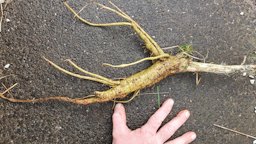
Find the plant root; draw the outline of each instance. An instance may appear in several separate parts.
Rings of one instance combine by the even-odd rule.
[[[100,27],[113,26],[126,26],[126,25],[130,26],[132,25],[128,22],[122,22],[106,23],[102,23],[100,24],[91,22],[82,18],[83,17],[80,17],[76,11],[75,13],[75,10],[71,8],[67,2],[64,2],[64,4],[68,9],[69,10],[74,14],[76,18],[77,18],[84,23],[89,25],[92,26]],[[125,18],[123,15],[117,12],[120,16]]]
[[[117,10],[114,9],[103,5],[98,3],[95,3],[105,9],[117,14],[118,15],[127,20],[129,22],[123,22],[105,23],[101,23],[101,24],[90,22],[89,21],[84,19],[80,16],[77,13],[74,9],[70,7],[70,5],[66,2],[64,2],[64,4],[67,8],[69,10],[82,22],[91,26],[101,27],[112,26],[131,26],[132,28],[139,36],[144,42],[146,46],[147,49],[155,56],[161,55],[165,54],[158,44],[152,39],[152,37],[145,32],[142,27],[139,26],[139,24],[126,14],[122,11],[115,5],[112,3],[111,3]]]
[[[2,24],[4,16],[4,10],[3,5],[4,4],[0,3],[0,13],[1,11],[0,16],[0,33],[2,30]]]
[[[94,77],[85,76],[71,72],[55,64],[55,63],[44,57],[42,57],[54,67],[60,71],[67,74],[77,78],[88,80],[94,81],[97,82],[108,85],[109,86],[114,86],[120,83],[118,81],[114,81],[101,76],[96,74],[91,73],[87,71],[86,71],[79,67],[70,60],[67,61],[70,63],[76,68],[84,73],[88,74],[89,75],[93,76]]]
[[[157,56],[153,57],[150,57],[144,58],[135,62],[130,63],[128,64],[114,65],[106,63],[103,63],[103,65],[112,67],[117,68],[122,68],[138,64],[139,63],[149,60],[151,60],[151,61],[166,57],[167,57],[171,56],[168,54],[165,54]]]
[[[92,73],[85,70],[80,67],[73,62],[69,59],[65,60],[65,61],[69,62],[72,66],[83,73],[91,76],[104,81],[107,83],[108,83],[109,86],[112,86],[120,84],[120,81],[115,81],[105,77]]]
[[[190,72],[196,73],[197,78],[196,83],[199,84],[200,80],[198,77],[198,73],[203,72],[219,74],[226,74],[226,75],[246,72],[246,73],[254,75],[256,74],[256,65],[220,65],[208,63],[205,63],[205,60],[208,56],[208,52],[206,57],[202,58],[198,58],[192,55],[188,52],[183,50],[180,46],[175,46],[170,48],[179,48],[184,51],[182,51],[176,55],[167,54],[160,47],[152,38],[150,35],[145,32],[141,26],[124,12],[119,8],[111,2],[109,3],[115,8],[111,8],[98,3],[95,3],[102,8],[114,13],[125,19],[127,22],[99,23],[94,23],[84,19],[72,8],[71,8],[67,2],[64,2],[64,4],[70,12],[74,14],[74,16],[82,22],[88,25],[93,26],[99,27],[118,26],[130,26],[145,43],[145,48],[151,52],[152,57],[145,58],[129,64],[115,65],[107,64],[103,64],[113,67],[125,67],[137,64],[144,61],[149,60],[154,60],[154,63],[150,67],[128,77],[120,80],[113,80],[90,72],[83,69],[76,64],[72,61],[70,59],[66,60],[69,64],[77,70],[85,75],[78,74],[67,70],[59,66],[45,57],[43,57],[49,64],[61,72],[74,77],[87,80],[93,81],[104,84],[110,87],[110,89],[103,91],[95,91],[93,95],[81,98],[71,98],[64,96],[58,96],[35,99],[22,100],[18,99],[10,98],[5,97],[4,94],[14,87],[16,86],[16,84],[12,86],[6,90],[2,93],[0,93],[0,97],[11,102],[29,102],[27,103],[43,102],[51,100],[70,102],[70,103],[87,105],[88,104],[106,102],[110,101],[126,103],[131,101],[138,95],[140,90],[154,85],[168,76],[175,74],[181,73]],[[126,101],[118,101],[115,99],[121,99],[132,93],[134,93],[130,99]],[[204,62],[194,62],[193,59],[199,60]],[[159,89],[158,91],[158,97],[159,95]]]
[[[120,100],[122,101],[116,100],[111,100],[114,101],[116,104],[116,102],[121,103],[128,103],[132,101],[135,97],[139,95],[140,91],[139,89],[138,91],[134,92],[133,96],[128,100]]]
[[[0,3],[0,34],[2,30],[2,26],[4,18],[4,10],[6,9],[7,5],[11,3],[13,0],[7,0],[3,1],[3,3]]]
[[[4,96],[4,95],[16,86],[19,84],[17,83],[8,88],[3,92],[0,93],[0,98],[4,99],[11,102],[18,103],[30,103],[45,102],[55,100],[60,101],[73,103],[78,104],[85,104],[94,103],[96,100],[96,102],[101,101],[97,98],[93,98],[95,97],[95,95],[91,95],[81,98],[71,98],[64,96],[56,96],[43,98],[33,99],[17,99]]]
[[[15,75],[12,74],[8,74],[10,75],[1,76],[0,79],[1,80],[8,77],[13,76]]]
[[[199,77],[199,73],[198,72],[194,73],[196,74],[196,85],[200,85],[199,84],[201,80],[201,77]]]

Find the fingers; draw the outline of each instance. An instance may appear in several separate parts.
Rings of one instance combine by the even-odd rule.
[[[157,138],[158,136],[161,140],[163,142],[167,141],[177,130],[179,128],[185,123],[188,118],[189,118],[190,114],[188,110],[184,110],[180,112],[179,113],[179,114],[169,122],[160,129],[157,133]]]
[[[116,112],[120,114],[120,115],[123,120],[124,125],[126,125],[126,114],[124,106],[122,104],[118,103],[115,108],[114,112],[116,113]]]
[[[179,137],[171,141],[164,143],[167,144],[188,144],[195,140],[196,136],[197,135],[193,132],[188,132]]]
[[[142,128],[149,130],[151,132],[156,132],[161,125],[164,120],[170,112],[172,108],[174,101],[171,99],[167,99],[169,100],[166,100],[160,108],[150,117],[148,121]]]
[[[119,135],[124,133],[128,131],[129,130],[126,124],[126,115],[125,110],[122,104],[117,104],[114,110],[114,113],[112,117],[113,121],[113,136],[115,135]]]

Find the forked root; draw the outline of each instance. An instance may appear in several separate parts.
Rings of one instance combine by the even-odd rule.
[[[94,23],[87,20],[83,18],[66,2],[64,2],[64,4],[67,8],[70,11],[82,22],[91,26],[101,27],[116,26],[131,26],[132,28],[145,43],[147,49],[155,56],[157,56],[165,54],[158,44],[155,42],[151,36],[147,34],[139,24],[119,8],[111,2],[109,3],[115,8],[111,8],[101,4],[97,3],[96,4],[103,8],[116,14],[128,21],[129,22],[122,22],[104,23]]]
[[[119,84],[119,81],[114,81],[110,79],[108,79],[104,77],[87,71],[78,66],[70,60],[67,60],[70,64],[80,71],[86,74],[90,75],[91,76],[86,76],[74,73],[67,70],[59,66],[53,62],[48,59],[44,57],[42,58],[44,59],[48,62],[54,67],[60,71],[67,74],[77,78],[88,80],[94,81],[97,82],[113,87]]]
[[[92,73],[83,69],[77,65],[72,61],[69,59],[65,60],[68,62],[75,68],[83,73],[99,79],[107,82],[107,84],[108,82],[110,86],[115,85],[121,84],[120,83],[120,81],[115,81],[105,77]]]
[[[221,74],[227,74],[244,73],[255,75],[256,73],[256,65],[220,65],[207,63],[193,62],[193,59],[201,60],[188,54],[184,58],[184,55],[177,55],[175,56],[164,53],[158,44],[154,41],[152,37],[145,32],[142,27],[131,18],[112,3],[109,3],[115,8],[112,8],[99,4],[98,5],[107,10],[115,13],[123,18],[129,22],[98,23],[93,23],[80,17],[76,11],[69,6],[67,2],[64,2],[65,5],[75,16],[77,18],[84,23],[93,26],[97,26],[101,27],[108,26],[130,26],[144,42],[147,49],[152,53],[152,57],[142,59],[138,61],[128,64],[119,65],[115,66],[116,65],[104,64],[113,67],[126,67],[132,65],[137,64],[146,60],[157,60],[154,64],[146,69],[143,70],[124,79],[119,81],[115,81],[107,78],[87,71],[83,69],[70,60],[67,60],[72,66],[85,75],[78,74],[67,70],[59,66],[53,62],[43,57],[43,58],[59,71],[77,78],[89,80],[97,82],[111,86],[110,90],[102,91],[96,91],[93,95],[81,98],[71,98],[64,96],[58,96],[35,99],[25,99],[25,100],[10,98],[6,97],[5,94],[18,84],[16,84],[5,90],[4,92],[0,93],[0,98],[13,102],[27,103],[31,103],[42,102],[53,100],[68,102],[78,104],[88,104],[105,102],[109,101],[120,102],[126,103],[131,101],[138,93],[140,90],[153,85],[170,75],[187,72],[196,72],[194,73],[203,72]],[[123,98],[132,93],[134,93],[131,99],[126,101],[115,101],[116,98]],[[199,78],[196,82],[199,83]]]
[[[78,14],[67,2],[64,2],[64,4],[67,8],[67,9],[71,11],[75,16],[76,17],[81,21],[86,24],[90,25],[91,26],[101,27],[110,26],[131,26],[131,23],[129,22],[121,22],[105,23],[94,23],[87,20],[83,18],[79,15]],[[126,16],[121,13],[119,13],[119,12],[112,9],[110,10],[116,13],[122,17],[126,19],[127,19]],[[105,8],[106,10],[106,7],[102,7]]]

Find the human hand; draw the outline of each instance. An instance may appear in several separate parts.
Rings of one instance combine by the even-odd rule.
[[[196,138],[196,134],[193,132],[188,132],[179,137],[174,139],[170,141],[167,141],[186,121],[189,118],[190,114],[188,110],[184,110],[178,113],[178,115],[166,124],[159,129],[159,128],[166,117],[167,117],[171,110],[174,102],[172,99],[167,99],[163,104],[149,119],[146,124],[142,126],[142,127],[135,130],[131,130],[127,127],[126,122],[126,115],[124,107],[122,104],[117,104],[115,108],[114,113],[112,117],[113,121],[113,144],[169,144],[186,144],[190,143]]]

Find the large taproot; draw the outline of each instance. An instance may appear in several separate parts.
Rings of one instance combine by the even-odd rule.
[[[108,85],[111,89],[104,91],[96,91],[91,95],[81,98],[72,98],[65,96],[56,96],[43,98],[33,99],[18,99],[6,97],[5,94],[11,89],[16,86],[16,84],[10,87],[0,94],[0,97],[9,101],[14,102],[27,102],[31,103],[47,101],[52,100],[64,101],[73,103],[78,104],[88,104],[104,102],[111,101],[117,101],[116,99],[124,98],[130,94],[134,93],[133,97],[129,100],[125,101],[118,101],[121,102],[128,102],[134,98],[138,94],[140,90],[153,85],[170,75],[185,72],[205,72],[221,74],[225,74],[246,73],[255,75],[256,71],[256,65],[221,65],[208,63],[198,62],[192,61],[196,58],[183,51],[175,55],[172,55],[165,53],[149,34],[148,35],[139,24],[124,12],[111,2],[109,3],[114,7],[112,8],[108,7],[104,5],[96,3],[96,4],[105,9],[115,13],[125,19],[127,22],[99,23],[94,23],[87,20],[83,18],[66,2],[63,3],[67,8],[71,12],[82,22],[88,25],[97,27],[116,26],[130,26],[138,35],[145,43],[145,48],[151,52],[151,56],[137,61],[132,63],[127,64],[115,65],[104,63],[104,65],[120,68],[129,66],[137,64],[147,60],[151,60],[153,64],[148,68],[130,76],[122,80],[113,80],[85,70],[80,67],[70,59],[66,60],[69,64],[81,72],[82,74],[71,72],[59,66],[47,58],[43,57],[47,62],[55,68],[60,71],[71,76],[82,79],[89,80]]]

